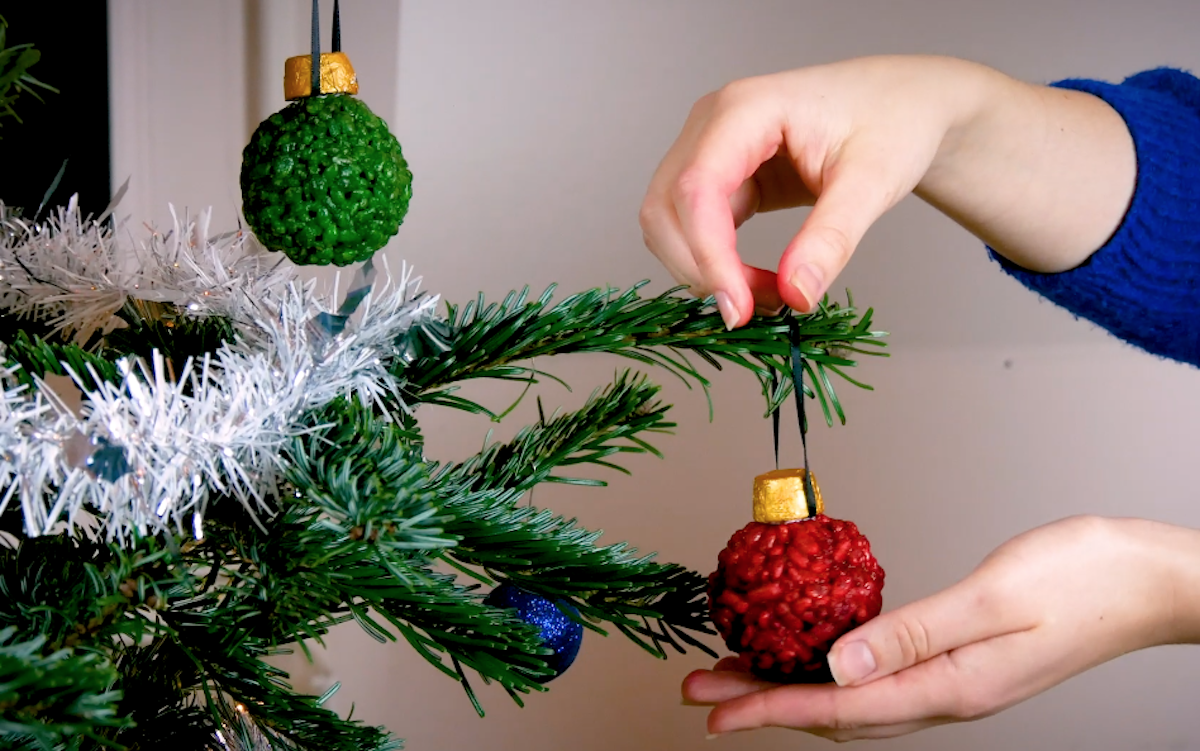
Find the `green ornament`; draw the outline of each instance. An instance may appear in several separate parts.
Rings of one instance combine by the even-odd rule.
[[[335,93],[301,97],[260,124],[244,150],[240,180],[244,217],[260,243],[271,250],[282,252],[298,265],[347,265],[367,260],[396,234],[407,212],[412,190],[412,177],[400,145],[383,120],[372,112],[365,103],[348,93]]]

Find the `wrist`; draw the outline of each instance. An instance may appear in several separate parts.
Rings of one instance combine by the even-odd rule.
[[[1200,531],[1147,520],[1133,519],[1114,520],[1119,527],[1122,538],[1131,544],[1129,549],[1133,551],[1130,565],[1141,571],[1140,579],[1147,583],[1147,611],[1139,646],[1145,647],[1172,644],[1200,644]]]
[[[940,62],[941,74],[936,77],[943,132],[933,159],[915,191],[918,196],[938,207],[954,205],[953,199],[967,183],[980,181],[978,165],[1004,141],[1006,109],[1022,109],[1021,102],[1028,102],[1030,85],[988,67],[965,60],[950,59]]]
[[[961,97],[930,166],[914,192],[1021,268],[1040,273],[1056,273],[1076,268],[1107,242],[1121,224],[1133,193],[1137,171],[1133,139],[1122,117],[1102,99],[1083,92],[1023,82],[980,65],[964,63],[939,80],[947,97]]]

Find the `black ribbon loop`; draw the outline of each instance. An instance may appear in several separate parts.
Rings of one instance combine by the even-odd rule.
[[[321,95],[320,56],[320,21],[319,0],[313,0],[312,4],[311,55],[312,59],[311,82],[311,92],[313,96]],[[332,28],[331,52],[341,52],[341,38],[340,5],[339,0],[334,0]]]
[[[339,0],[335,0],[334,5],[332,31],[332,38],[331,51],[336,53],[341,51],[341,32],[340,15]]]
[[[313,0],[312,4],[311,33],[311,96],[317,96],[321,94],[320,57],[320,21],[319,0]]]
[[[791,371],[796,407],[797,420],[802,443],[805,497],[809,517],[815,516],[817,512],[815,488],[809,466],[806,435],[807,431],[807,424],[805,412],[803,379],[804,375],[804,361],[800,349],[800,331],[799,324],[794,317],[788,317],[790,350]],[[780,423],[780,410],[781,404],[772,411],[775,460],[776,468],[779,469]],[[771,372],[770,387],[773,395],[777,387],[776,374]]]

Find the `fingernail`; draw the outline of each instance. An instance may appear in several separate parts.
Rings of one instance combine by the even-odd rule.
[[[706,741],[711,741],[720,738],[722,734],[708,734],[705,738]]]
[[[735,308],[731,299],[728,294],[722,291],[719,291],[714,294],[719,311],[728,330],[732,330],[737,324],[740,318],[739,314]]]
[[[836,660],[830,660],[830,668],[836,683],[840,686],[845,686],[865,678],[875,671],[877,666],[875,659],[867,643],[857,640],[846,645],[837,652]]]
[[[793,273],[789,281],[804,297],[811,307],[815,307],[824,292],[824,276],[821,270],[809,264],[802,264]]]

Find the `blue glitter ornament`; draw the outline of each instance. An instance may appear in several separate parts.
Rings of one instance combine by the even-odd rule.
[[[551,676],[537,678],[538,682],[545,683],[559,676],[568,669],[577,656],[583,636],[584,627],[563,613],[560,607],[578,617],[578,610],[562,600],[557,603],[508,583],[503,583],[491,592],[484,601],[488,604],[497,607],[514,609],[521,620],[539,627],[544,646],[552,650],[555,654],[541,657],[554,672]]]

